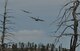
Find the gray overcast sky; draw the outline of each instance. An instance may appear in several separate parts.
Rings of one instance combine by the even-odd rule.
[[[40,42],[45,43],[53,43],[54,42],[54,38],[49,36],[49,35],[53,34],[51,32],[55,30],[56,30],[56,24],[53,28],[53,26],[49,26],[50,23],[55,19],[56,19],[56,15],[57,16],[60,9],[63,5],[64,4],[68,2],[70,0],[8,0],[8,9],[13,9],[8,11],[14,12],[9,15],[11,15],[15,17],[12,21],[16,23],[15,26],[16,27],[14,31],[13,29],[13,33],[15,34],[15,37],[12,38],[17,40],[14,41],[22,41],[26,42],[31,41],[31,42],[40,43]],[[28,17],[28,16],[39,17],[44,20],[46,21],[44,22],[37,22]],[[68,48],[70,47],[66,45],[69,45],[69,41],[68,38],[69,40],[68,36],[65,41],[64,37],[60,43],[63,43],[63,47],[68,47]],[[2,14],[4,10],[3,11],[4,7],[4,0],[0,0],[0,14]],[[31,11],[29,12],[33,12],[31,14],[27,14],[21,11],[21,9]]]

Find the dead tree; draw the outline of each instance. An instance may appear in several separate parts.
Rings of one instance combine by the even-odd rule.
[[[77,32],[78,28],[78,22],[76,14],[76,11],[79,5],[79,1],[77,0],[75,0],[73,3],[73,9],[72,14],[74,22],[74,26],[73,24],[74,28],[74,34],[72,40],[73,38],[73,40],[70,47],[70,51],[75,51],[76,50],[76,46],[78,38],[78,30]]]
[[[5,45],[4,44],[5,37],[7,39],[6,37],[11,36],[11,33],[8,32],[9,29],[13,29],[10,27],[8,27],[8,24],[12,24],[9,19],[10,18],[12,17],[10,16],[8,16],[7,6],[8,0],[5,0],[4,13],[2,14],[0,14],[2,16],[2,20],[0,20],[2,25],[0,26],[2,34],[1,37],[1,51],[5,51],[4,48]]]
[[[7,1],[9,0],[7,0],[5,1],[5,5],[4,9],[5,7],[4,12],[2,23],[3,27],[2,25],[2,32],[1,43],[1,51],[4,51],[4,40],[6,27],[5,28],[6,22],[6,17],[7,11],[6,13]]]
[[[65,26],[64,30],[62,32],[58,37],[57,35],[58,42],[61,36],[62,37],[64,35],[71,35],[70,47],[70,51],[76,51],[77,44],[78,45],[80,45],[76,43],[78,43],[78,38],[79,34],[78,31],[79,25],[78,27],[79,23],[80,19],[79,19],[78,15],[80,15],[80,13],[77,13],[78,7],[79,9],[80,1],[78,0],[74,0],[72,1],[71,1],[64,5],[60,11],[58,16],[60,16],[61,11],[64,9],[65,9],[65,10],[62,16],[60,17],[58,17],[60,18],[54,21],[56,21],[60,20],[59,23],[59,25],[57,26],[59,26],[57,30],[56,29],[55,33],[58,32],[59,29],[63,26]],[[65,33],[68,28],[73,30],[73,34],[72,32],[70,33]],[[70,22],[74,24],[66,25],[69,24],[69,21]],[[69,6],[70,6],[70,7],[69,8]],[[68,8],[67,9],[67,7],[68,7]],[[53,23],[54,23],[54,22],[53,21]]]

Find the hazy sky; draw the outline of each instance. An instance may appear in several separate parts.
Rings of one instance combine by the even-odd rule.
[[[53,26],[48,25],[55,19],[56,19],[57,16],[60,9],[63,5],[64,4],[68,2],[65,2],[70,0],[8,0],[8,4],[7,8],[11,10],[8,11],[13,12],[9,14],[15,17],[15,19],[14,17],[12,21],[16,23],[13,25],[17,28],[13,28],[16,30],[11,31],[16,35],[12,38],[10,39],[12,39],[19,42],[19,41],[28,42],[28,41],[38,43],[42,42],[43,43],[53,43],[54,42],[54,38],[52,37],[50,37],[50,35],[54,35],[54,33],[50,33],[54,31],[55,31],[57,27],[56,28],[56,24],[53,25],[55,26],[51,25]],[[43,22],[37,22],[27,16],[29,16],[38,17],[46,21]],[[69,37],[68,38],[67,36],[66,41],[63,37],[60,43],[63,43],[64,47],[70,47],[65,45],[67,44],[68,46],[69,44],[69,39],[68,41]],[[3,11],[4,7],[4,0],[0,0],[0,14],[2,14],[4,10]],[[28,14],[21,11],[21,9],[30,11],[31,13],[32,14]]]

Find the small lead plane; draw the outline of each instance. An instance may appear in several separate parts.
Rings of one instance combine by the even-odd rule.
[[[30,12],[25,10],[21,10],[26,13],[32,13]]]
[[[31,18],[35,20],[36,21],[45,21],[41,19],[38,18],[40,17],[37,18],[29,16]]]

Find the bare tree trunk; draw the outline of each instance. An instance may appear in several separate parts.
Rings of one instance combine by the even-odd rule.
[[[5,0],[5,5],[4,10],[5,8],[4,12],[3,21],[3,28],[1,40],[2,40],[1,43],[1,47],[2,47],[1,51],[4,51],[4,40],[6,27],[5,28],[6,22],[6,17],[7,11],[6,13],[7,5],[7,1],[9,0]]]
[[[70,51],[76,51],[76,46],[78,38],[78,31],[77,33],[78,26],[78,22],[76,14],[76,11],[79,5],[79,1],[77,0],[75,0],[73,4],[73,8],[74,6],[72,14],[74,21],[74,34],[72,38],[71,39]]]

